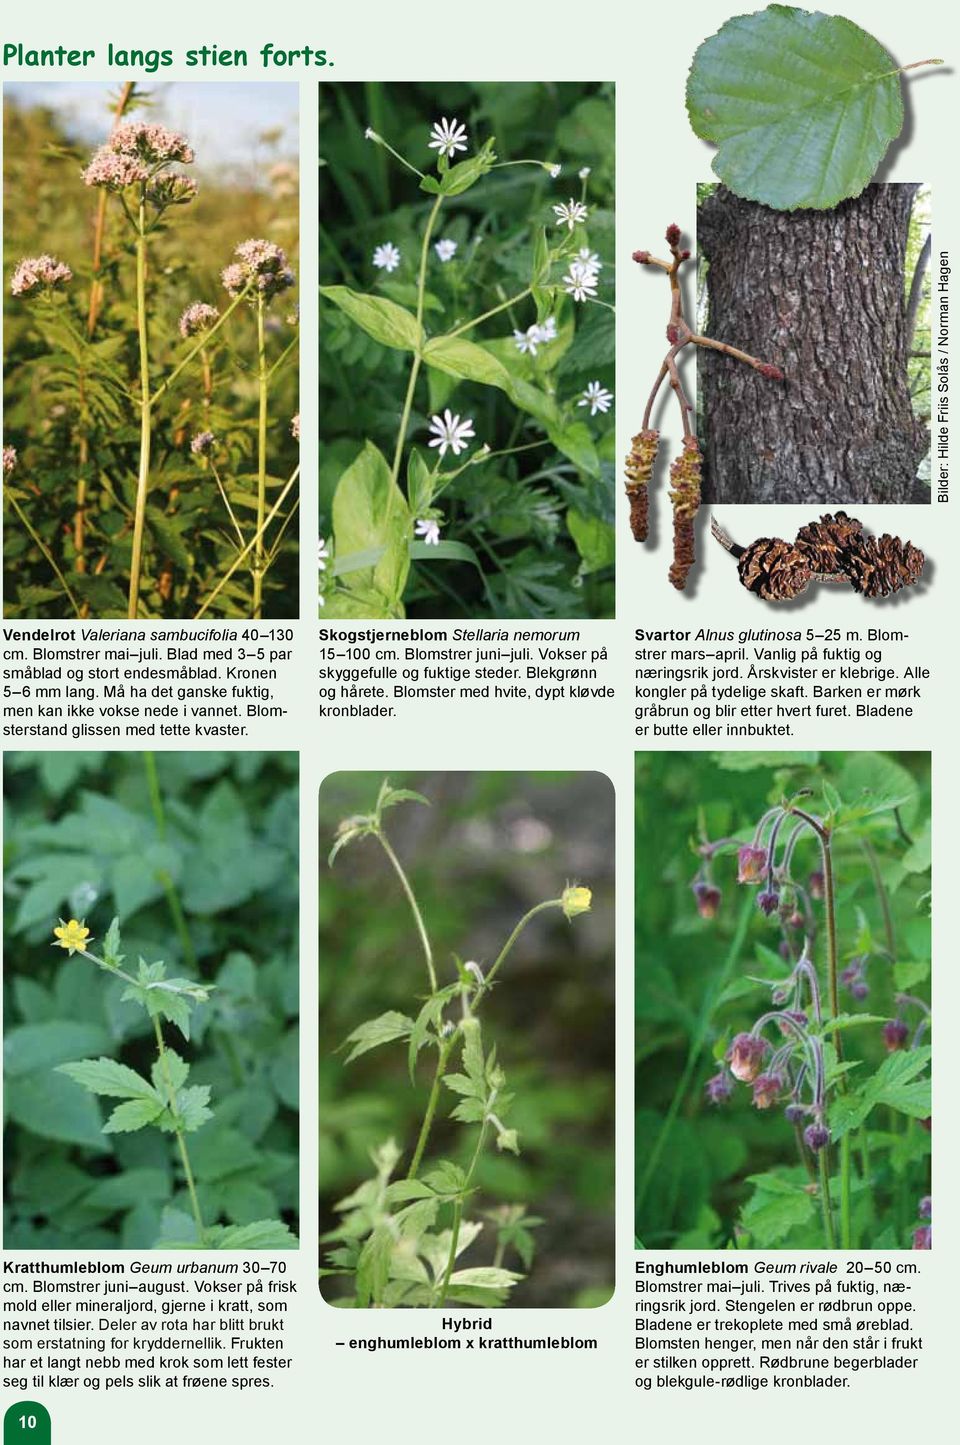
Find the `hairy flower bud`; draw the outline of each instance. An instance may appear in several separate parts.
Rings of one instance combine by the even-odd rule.
[[[757,906],[767,917],[776,912],[779,906],[780,898],[778,893],[772,890],[765,890],[757,895]]]
[[[679,244],[682,232],[676,223],[671,223],[667,228],[665,234],[665,238],[670,246],[676,246]]]
[[[651,253],[647,250],[638,250],[632,253],[632,259],[639,264],[649,264],[651,257]]]
[[[893,1052],[904,1049],[909,1035],[909,1028],[904,1020],[898,1018],[889,1020],[884,1025],[882,1031],[883,1039],[888,1052]]]
[[[750,1083],[756,1079],[767,1047],[763,1039],[753,1034],[743,1032],[736,1035],[732,1041],[726,1057],[733,1076],[741,1082]]]
[[[733,1092],[732,1082],[726,1070],[722,1070],[708,1080],[705,1085],[705,1094],[710,1103],[718,1105],[726,1101]]]
[[[830,1141],[829,1131],[823,1123],[818,1121],[809,1125],[804,1131],[804,1139],[807,1146],[812,1152],[817,1153],[828,1145]]]
[[[784,1113],[786,1119],[792,1124],[801,1123],[806,1116],[808,1111],[806,1106],[793,1102],[786,1106]]]
[[[757,1076],[753,1082],[753,1105],[759,1109],[769,1109],[778,1101],[783,1088],[783,1078],[777,1073],[764,1073]]]
[[[717,887],[703,879],[696,879],[691,886],[695,897],[698,913],[702,918],[711,919],[715,917],[719,909],[722,899],[722,893]]]

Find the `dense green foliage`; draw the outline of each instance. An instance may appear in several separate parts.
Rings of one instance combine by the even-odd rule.
[[[489,971],[519,918],[574,879],[593,888],[592,910],[569,920],[556,908],[539,914],[522,930],[480,1008],[470,994],[481,1027],[450,1062],[458,1076],[439,1101],[416,1192],[405,1182],[427,1106],[438,1051],[421,1033],[410,1079],[411,1030],[402,1020],[416,1017],[433,998],[408,900],[376,837],[355,836],[328,867],[326,858],[341,820],[370,813],[382,781],[379,774],[336,774],[323,784],[320,801],[320,1217],[324,1259],[343,1269],[352,1240],[369,1238],[369,1178],[395,1181],[384,1202],[400,1216],[395,1233],[442,1275],[445,1250],[434,1241],[450,1233],[454,1195],[477,1147],[478,1125],[473,1103],[481,1046],[488,1076],[495,1066],[505,1071],[503,1131],[479,1152],[464,1217],[469,1229],[456,1271],[499,1269],[527,1277],[509,1287],[510,1306],[591,1306],[606,1301],[613,1285],[613,791],[601,775],[433,773],[390,777],[392,786],[423,793],[431,807],[408,801],[385,812],[382,825],[409,878],[433,945],[438,993],[446,992],[444,1022],[462,1019],[460,1000],[448,996],[464,978],[455,959]],[[362,1270],[324,1277],[321,1289],[333,1304],[369,1301],[369,1249]],[[474,1276],[447,1297],[469,1306],[499,1303],[501,1276]],[[380,1283],[381,1296],[391,1303],[429,1304],[431,1292],[406,1285]],[[379,1034],[360,1027],[379,1019]]]
[[[321,88],[321,530],[335,557],[322,580],[326,616],[609,616],[613,609],[613,506],[615,448],[613,414],[580,403],[591,382],[612,390],[614,375],[614,128],[612,87],[593,84],[329,84]],[[448,412],[474,426],[469,451],[444,457],[428,447],[431,419]],[[462,152],[439,159],[429,147],[431,123],[454,116],[467,133]],[[596,258],[591,296],[576,302],[565,282],[582,251]],[[573,201],[586,207],[584,220],[568,227],[553,209]],[[416,522],[438,522],[443,540],[422,541]],[[526,345],[531,331],[552,321],[554,338]],[[396,263],[377,268],[373,255],[387,246],[397,249]],[[421,181],[376,138],[380,137],[422,175]],[[455,247],[443,260],[436,246]]]
[[[188,1234],[190,1207],[177,1147],[164,1127],[104,1132],[119,1092],[101,1106],[86,1089],[103,1091],[102,1065],[70,1075],[59,1067],[99,1058],[124,1066],[115,1076],[132,1087],[132,1073],[151,1078],[157,1052],[154,1024],[123,984],[85,957],[50,947],[58,917],[87,920],[94,955],[109,955],[117,939],[110,920],[119,916],[125,971],[164,962],[166,978],[210,990],[209,1000],[169,1008],[163,1017],[167,1043],[190,1069],[190,1107],[202,1105],[208,1089],[212,1118],[200,1117],[188,1144],[205,1224],[243,1226],[278,1217],[295,1229],[298,1203],[297,1117],[298,1097],[298,762],[295,754],[172,753],[155,755],[155,775],[145,754],[81,752],[7,753],[5,773],[5,1246],[9,1248],[144,1248]]]
[[[910,1248],[930,1179],[929,986],[930,789],[928,753],[640,753],[636,792],[636,1234],[645,1247],[824,1247],[825,1233],[816,1166],[823,1162],[834,1210],[841,1216],[852,1248]],[[731,1042],[768,1010],[786,1006],[775,983],[791,972],[807,931],[823,1004],[823,1028],[818,1030],[809,1003],[806,1027],[820,1036],[826,1061],[828,1145],[816,1156],[785,1116],[786,1088],[772,1106],[726,1072]],[[763,886],[738,885],[737,845],[750,843],[763,813],[810,788],[801,805],[828,822],[835,881],[840,1028],[831,1025],[827,930],[817,874],[823,865],[816,836],[803,830],[792,857],[792,876],[811,894],[796,904],[813,926],[758,908]],[[691,883],[704,878],[704,840],[726,840],[708,860],[708,893],[700,911]],[[720,1102],[711,1103],[704,1089],[720,1071]],[[839,1038],[843,1059],[839,1066],[834,1046]]]
[[[127,616],[141,435],[139,342],[134,233],[118,194],[85,186],[80,175],[94,148],[72,132],[69,121],[52,109],[22,108],[8,99],[4,115],[4,313],[5,445],[16,449],[16,466],[5,479],[4,588],[6,615],[32,617]],[[258,350],[255,308],[244,301],[211,340],[206,357],[193,358],[154,407],[138,616],[194,617],[227,573],[256,528],[258,479]],[[240,242],[262,235],[284,247],[297,269],[297,168],[277,153],[274,138],[265,135],[245,174],[221,175],[201,151],[185,171],[200,182],[196,201],[168,208],[147,238],[146,304],[151,390],[155,392],[201,338],[183,339],[177,323],[189,304],[200,301],[225,311],[230,301],[220,277]],[[298,463],[299,448],[290,424],[298,410],[296,291],[274,299],[267,312],[266,359],[271,367],[267,424],[267,502],[272,507]],[[297,495],[291,491],[265,537],[281,543],[264,582],[263,616],[289,617],[298,615],[296,525],[278,532]],[[22,257],[51,254],[71,268],[73,279],[51,296],[12,296],[10,277]],[[207,616],[251,616],[250,553],[216,595]],[[209,460],[191,453],[191,439],[205,431],[217,436],[215,461],[236,525],[222,497]],[[135,92],[126,118],[153,120],[163,115]],[[100,196],[107,195],[100,272],[93,270]],[[104,93],[103,141],[110,131],[117,97]],[[100,305],[90,303],[98,274],[102,288]]]

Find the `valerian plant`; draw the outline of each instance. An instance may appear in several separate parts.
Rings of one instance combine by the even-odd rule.
[[[734,948],[718,984],[717,1004],[736,1001],[741,1019],[752,995],[761,994],[748,1028],[715,1027],[714,1074],[704,1082],[704,1096],[711,1106],[727,1107],[744,1086],[785,1153],[791,1141],[797,1163],[752,1172],[744,1183],[753,1188],[739,1212],[738,1243],[760,1247],[774,1245],[837,1248],[929,1247],[928,1217],[917,1224],[904,1192],[913,1187],[915,1200],[930,1187],[925,1170],[931,1110],[928,1004],[907,986],[924,981],[928,965],[905,960],[899,952],[889,889],[893,873],[874,847],[884,816],[897,802],[866,796],[845,802],[833,784],[824,783],[822,801],[808,788],[791,793],[761,814],[750,836],[709,837],[704,827],[693,847],[700,861],[691,885],[697,912],[704,920],[716,920],[723,902],[722,880],[726,855],[736,854],[738,884],[755,890],[756,909],[776,936],[775,947],[761,946],[758,971],[736,977]],[[697,1058],[694,1048],[659,1137],[641,1166],[638,1184],[638,1223],[642,1218]],[[883,932],[875,939],[864,910],[849,903],[859,888],[873,893]],[[742,939],[749,913],[742,913],[736,940]]]
[[[183,263],[167,233],[177,231],[175,218],[197,202],[198,184],[182,170],[196,161],[187,137],[158,123],[129,117],[142,98],[127,84],[118,99],[112,130],[62,197],[72,210],[87,188],[96,195],[92,263],[72,252],[69,262],[48,254],[21,258],[10,277],[10,294],[27,313],[16,333],[14,364],[7,365],[7,422],[21,447],[5,471],[7,572],[21,584],[12,611],[129,617],[228,615],[261,617],[265,606],[274,613],[285,584],[266,583],[296,512],[297,465],[276,476],[299,433],[299,417],[270,415],[282,372],[296,358],[296,332],[270,349],[268,338],[296,319],[278,320],[276,301],[296,280],[277,241],[255,237],[235,243],[233,260],[221,256],[224,303],[215,294],[182,307]],[[65,498],[52,469],[73,473],[73,513],[67,524],[59,520]],[[249,390],[257,401],[253,427],[242,415]],[[34,410],[40,395],[57,398],[38,421]],[[245,461],[253,432],[253,470]]]
[[[269,1249],[297,1247],[297,1240],[285,1223],[278,1219],[257,1220],[247,1224],[223,1226],[204,1219],[190,1158],[188,1138],[213,1118],[209,1085],[189,1085],[190,1065],[164,1038],[164,1023],[174,1026],[185,1041],[189,1041],[191,1013],[197,1004],[208,1002],[212,986],[182,977],[168,977],[164,961],[148,963],[140,956],[135,974],[123,968],[119,919],[115,917],[104,936],[101,955],[91,951],[92,937],[84,922],[72,919],[54,928],[55,946],[66,950],[70,957],[79,956],[109,976],[126,983],[120,1001],[139,1004],[151,1021],[157,1054],[148,1078],[126,1065],[106,1056],[59,1064],[56,1069],[93,1095],[121,1101],[113,1106],[102,1130],[106,1134],[127,1134],[153,1127],[174,1140],[190,1211],[170,1207],[164,1212],[163,1231],[153,1247],[187,1249]]]
[[[378,842],[407,899],[429,989],[415,1015],[392,1010],[362,1023],[345,1039],[346,1065],[376,1047],[404,1042],[410,1085],[416,1089],[421,1054],[431,1059],[429,1090],[415,1143],[405,1150],[391,1137],[371,1150],[373,1174],[336,1205],[343,1222],[323,1238],[329,1247],[321,1276],[340,1276],[351,1282],[352,1293],[334,1302],[351,1308],[442,1308],[454,1304],[491,1308],[502,1305],[533,1264],[535,1228],[543,1221],[518,1204],[479,1210],[475,1175],[485,1149],[520,1155],[520,1137],[509,1116],[514,1098],[495,1044],[485,1042],[480,1016],[519,936],[538,915],[558,909],[570,921],[591,908],[591,889],[570,884],[556,897],[539,902],[519,919],[488,968],[453,956],[451,982],[442,982],[424,916],[409,878],[385,830],[384,813],[403,802],[428,803],[422,795],[382,782],[372,812],[343,819],[328,859],[331,866],[344,848],[368,837]],[[430,1151],[436,1117],[454,1101],[448,1115],[472,1134],[467,1167]],[[474,1247],[472,1261],[492,1235],[487,1261],[458,1263]]]
[[[592,238],[591,168],[585,165],[551,205],[541,194],[544,172],[556,183],[562,167],[552,159],[501,159],[492,134],[478,140],[457,116],[442,116],[403,154],[388,136],[367,127],[372,166],[392,157],[410,179],[409,207],[416,209],[416,239],[407,247],[403,209],[397,211],[395,238],[379,240],[367,262],[381,274],[376,293],[343,284],[321,286],[330,338],[325,346],[335,378],[358,351],[357,329],[371,340],[397,391],[368,414],[378,436],[336,451],[343,459],[333,493],[329,531],[321,543],[320,603],[323,617],[402,617],[408,610],[496,616],[581,614],[592,606],[584,590],[587,579],[611,572],[613,557],[609,449],[612,444],[612,392],[605,386],[613,328],[608,279]],[[504,186],[520,190],[531,174],[529,215],[511,238],[491,245]],[[516,472],[529,453],[538,464],[531,476]],[[384,417],[390,415],[394,435],[383,447]],[[578,562],[575,572],[565,561],[561,540]],[[404,355],[402,372],[389,361],[391,351]],[[421,170],[430,151],[434,169]],[[472,220],[487,204],[487,219]],[[354,371],[354,391],[364,369]]]

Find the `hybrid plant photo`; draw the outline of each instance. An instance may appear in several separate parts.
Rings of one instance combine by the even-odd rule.
[[[298,1245],[298,760],[287,753],[116,753],[12,752],[5,756],[4,1065],[5,1122],[4,1246],[9,1249],[286,1249]]]
[[[636,780],[636,1242],[638,1248],[926,1249],[931,1247],[930,764],[929,753],[734,753],[638,754]]]
[[[398,777],[359,773],[332,775],[321,788],[320,967],[320,1148],[321,1294],[341,1308],[586,1307],[605,1304],[613,1289],[613,789],[600,774],[435,773]]]
[[[298,614],[297,529],[299,446],[297,261],[298,233],[297,87],[286,85],[172,84],[147,92],[130,82],[109,93],[102,86],[10,84],[4,90],[4,595],[6,616],[57,618],[290,618]]]
[[[614,423],[614,97],[612,85],[575,83],[381,84],[323,85],[320,94],[321,416],[319,598],[322,617],[606,617],[613,613]]]

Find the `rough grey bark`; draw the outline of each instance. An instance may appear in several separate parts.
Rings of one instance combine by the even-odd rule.
[[[784,370],[784,382],[771,381],[726,356],[698,348],[698,373],[705,466],[704,497],[710,501],[754,503],[891,503],[929,500],[929,489],[916,484],[916,469],[926,450],[927,432],[912,413],[907,376],[908,337],[904,291],[905,250],[915,184],[869,185],[862,195],[829,211],[780,212],[736,197],[722,186],[700,204],[697,242],[708,263],[709,334]]]

